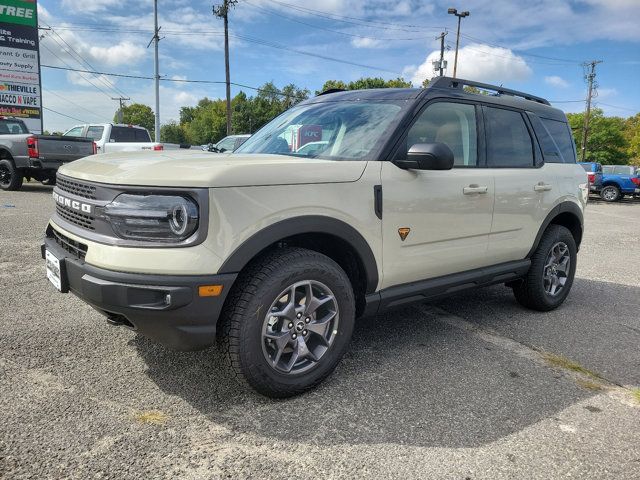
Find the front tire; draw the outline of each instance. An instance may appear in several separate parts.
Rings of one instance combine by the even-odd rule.
[[[274,398],[283,398],[299,394],[316,386],[332,373],[348,347],[355,321],[355,302],[352,287],[346,273],[331,259],[319,253],[301,248],[282,248],[270,252],[252,263],[241,273],[227,299],[221,319],[220,339],[231,367],[239,377],[259,393]]]
[[[520,281],[513,285],[513,292],[517,301],[522,305],[533,310],[544,311],[550,311],[561,305],[567,297],[572,286],[575,274],[577,257],[577,247],[572,234],[567,228],[559,225],[550,225],[544,233],[531,259],[531,266],[526,276]]]
[[[607,202],[615,202],[621,200],[621,191],[617,186],[613,185],[607,185],[601,190],[600,195],[603,200]]]
[[[16,168],[12,160],[4,158],[0,160],[0,189],[7,191],[12,191],[19,190],[23,183],[23,176],[20,170]]]

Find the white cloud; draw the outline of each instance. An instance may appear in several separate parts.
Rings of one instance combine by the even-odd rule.
[[[532,73],[531,69],[523,58],[515,54],[509,49],[473,43],[459,49],[458,56],[457,77],[472,80],[503,84],[507,82],[521,81],[527,79]],[[436,76],[433,66],[433,61],[438,60],[440,55],[439,50],[430,53],[422,64],[417,67],[411,66],[405,67],[405,71],[409,72],[414,71],[411,81],[415,85],[420,85],[424,79]],[[452,75],[454,65],[454,51],[446,51],[444,57],[449,64],[445,74]]]
[[[365,37],[356,37],[351,40],[351,45],[356,48],[376,48],[381,45],[381,41],[373,38]]]
[[[135,63],[144,57],[147,51],[140,45],[136,45],[129,41],[123,41],[116,45],[106,47],[94,46],[90,46],[87,50],[89,55],[94,59],[110,66]]]
[[[187,80],[187,76],[185,75],[172,75],[170,78],[173,80]]]
[[[71,84],[84,87],[90,87],[95,88],[96,85],[103,90],[112,88],[116,82],[109,77],[102,75],[94,75],[80,72],[68,71],[66,75],[67,79]]]
[[[119,6],[123,4],[123,0],[62,0],[62,7],[70,10],[74,12],[96,12],[105,10],[111,7]]]
[[[566,88],[569,87],[569,83],[561,77],[557,76],[553,75],[555,76],[548,76],[544,77],[544,81],[549,85],[556,87],[562,88]]]
[[[190,93],[184,91],[176,92],[173,98],[174,103],[182,106],[195,105],[198,100],[196,96]]]

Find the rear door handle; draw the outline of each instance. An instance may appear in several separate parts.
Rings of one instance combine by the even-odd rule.
[[[463,188],[463,195],[481,194],[485,194],[489,191],[487,186],[480,186],[476,184],[472,184],[468,186]]]
[[[539,192],[549,191],[552,190],[552,186],[551,185],[540,182],[534,186],[534,191]]]

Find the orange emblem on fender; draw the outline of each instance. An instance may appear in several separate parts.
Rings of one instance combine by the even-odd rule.
[[[403,241],[406,239],[410,232],[410,228],[406,227],[403,227],[398,229],[398,232],[401,239]]]

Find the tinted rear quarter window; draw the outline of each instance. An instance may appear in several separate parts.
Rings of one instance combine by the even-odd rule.
[[[551,119],[541,118],[543,124],[551,136],[558,147],[562,156],[564,163],[576,163],[575,148],[572,134],[567,123]]]
[[[533,167],[534,159],[532,139],[522,116],[519,112],[489,107],[483,107],[487,140],[487,161],[489,167]]]

